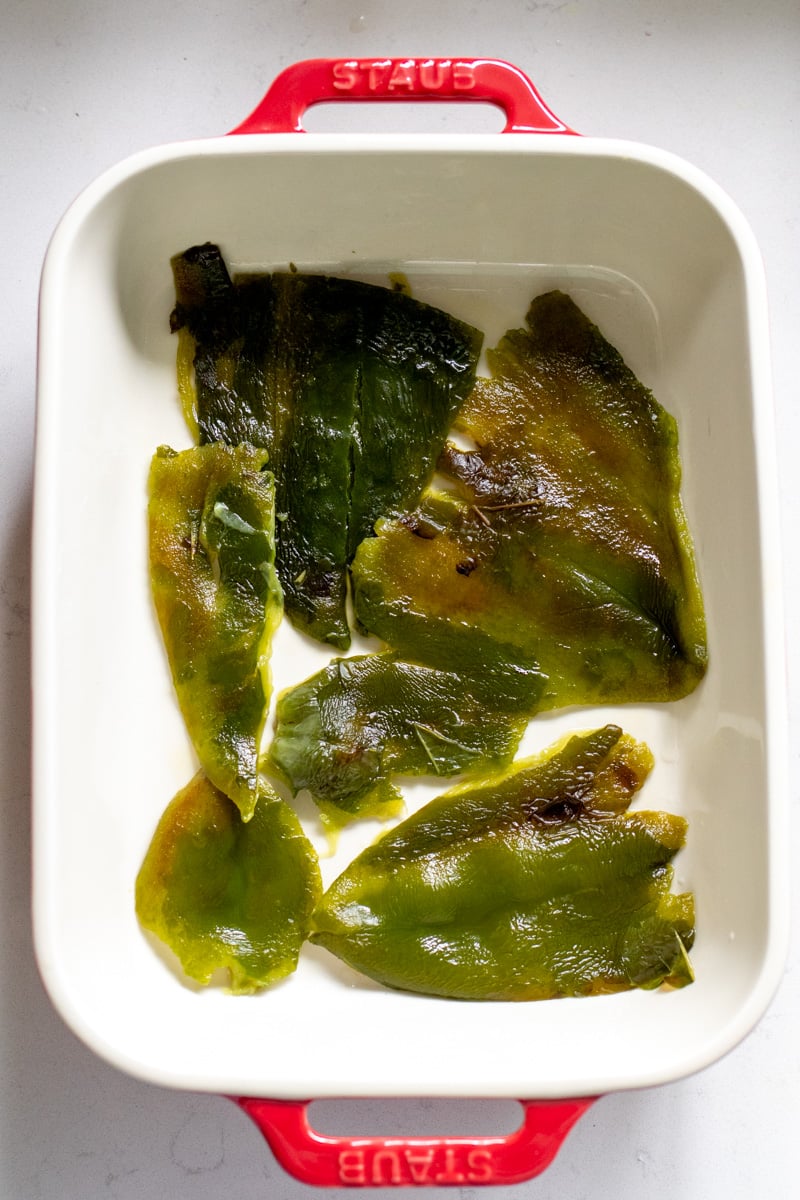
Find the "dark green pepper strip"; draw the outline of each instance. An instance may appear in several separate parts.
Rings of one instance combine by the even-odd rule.
[[[346,650],[351,642],[346,612],[349,496],[352,476],[352,445],[358,398],[363,347],[363,306],[352,301],[362,294],[358,285],[321,276],[275,275],[272,279],[283,318],[275,333],[283,339],[283,353],[292,363],[284,381],[286,416],[278,452],[278,486],[277,567],[284,590],[286,609],[295,626],[316,639]]]
[[[149,531],[152,592],[182,713],[200,762],[211,780],[237,804],[245,821],[252,816],[258,793],[258,758],[270,692],[268,665],[271,639],[282,615],[282,599],[274,568],[274,480],[265,468],[265,452],[247,447],[208,445],[177,453],[162,446],[153,459],[150,475]]]
[[[191,430],[200,443],[250,444],[267,450],[274,459],[282,419],[281,389],[276,384],[272,332],[278,319],[279,300],[269,277],[249,279],[239,286],[231,279],[219,248],[212,243],[191,247],[171,260],[177,302],[170,318],[170,330],[179,333],[179,378],[183,405]],[[186,360],[192,356],[193,389],[187,379]],[[193,390],[193,404],[189,404],[189,393]]]
[[[329,888],[315,914],[311,938],[366,975],[389,986],[431,994],[470,999],[523,1000],[613,992],[633,987],[682,986],[693,979],[687,955],[693,939],[693,897],[670,894],[671,860],[684,843],[686,822],[666,813],[625,812],[625,808],[646,777],[652,761],[649,751],[626,738],[616,726],[606,726],[593,734],[572,739],[556,750],[471,786],[466,784],[442,795],[365,850]]]
[[[293,972],[322,888],[317,858],[292,809],[264,783],[252,820],[244,824],[234,804],[200,772],[169,804],[153,837],[136,881],[136,912],[140,923],[173,950],[187,976],[206,986],[218,970],[228,970],[232,993],[249,993],[273,984]]]
[[[391,776],[430,774],[447,776],[512,760],[526,722],[486,708],[477,683],[461,675],[401,661],[387,653],[338,659],[304,683],[285,692],[278,699],[275,737],[269,752],[271,764],[286,779],[295,793],[307,787],[329,824],[342,824],[357,817],[395,815],[403,806]]]
[[[400,289],[389,290],[372,287],[364,295],[365,350],[362,356],[358,410],[353,447],[353,475],[350,499],[349,556],[351,560],[360,542],[371,535],[378,517],[401,513],[413,506],[432,476],[455,415],[472,388],[483,338],[479,331],[436,308],[416,300]]]

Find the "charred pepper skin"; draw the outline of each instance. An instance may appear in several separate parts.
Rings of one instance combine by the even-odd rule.
[[[519,1001],[602,994],[666,984],[680,988],[693,980],[688,954],[695,933],[692,895],[671,893],[671,861],[684,842],[686,821],[671,814],[625,811],[652,766],[650,753],[611,724],[588,735],[574,737],[553,752],[443,794],[362,852],[328,889],[314,915],[311,938],[363,974],[389,987],[458,999]]]
[[[136,880],[136,911],[140,924],[166,944],[176,954],[187,977],[207,986],[217,971],[228,971],[230,991],[243,995],[270,986],[294,972],[321,889],[318,860],[292,809],[269,787],[263,784],[252,820],[244,823],[236,807],[201,771],[178,793],[162,815]]]
[[[270,697],[269,658],[272,636],[282,616],[282,598],[274,566],[274,482],[260,449],[209,444],[177,453],[163,446],[154,456],[150,470],[149,541],[152,594],[182,715],[202,767],[214,784],[234,801],[246,821],[252,816],[258,796],[260,743]]]
[[[219,248],[211,243],[190,248],[172,260],[177,299],[170,326],[179,336],[179,380],[186,420],[199,441],[247,442],[267,449],[277,482],[277,568],[284,591],[287,615],[302,632],[345,651],[351,642],[346,609],[347,569],[359,542],[371,534],[377,517],[413,506],[432,474],[456,411],[473,384],[483,336],[472,327],[399,291],[350,279],[292,272],[230,277]]]

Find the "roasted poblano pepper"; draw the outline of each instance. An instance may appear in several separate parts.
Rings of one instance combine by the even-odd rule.
[[[270,696],[269,657],[272,635],[282,616],[282,598],[274,567],[274,484],[262,450],[211,444],[177,453],[163,446],[154,456],[150,471],[149,537],[152,592],[183,717],[201,765],[213,783],[237,804],[245,821],[252,816],[258,793],[258,764],[260,743]]]
[[[362,543],[353,566],[355,614],[360,625],[406,657],[428,662],[432,623],[437,631],[437,666],[450,640],[461,657],[472,632],[505,648],[514,646],[521,662],[536,663],[549,682],[529,711],[574,704],[674,700],[692,691],[704,674],[707,658],[703,607],[689,535],[679,495],[680,467],[675,423],[570,299],[558,291],[535,299],[528,314],[528,330],[509,331],[489,357],[493,379],[479,381],[457,416],[454,426],[475,448],[464,450],[449,442],[439,464],[450,490],[427,490],[417,511],[378,524],[378,537]]]
[[[159,822],[136,881],[136,912],[141,925],[168,945],[177,956],[186,975],[202,984],[207,985],[216,971],[227,969],[233,993],[247,993],[266,987],[293,972],[322,888],[317,858],[292,809],[264,783],[251,821],[244,823],[235,805],[209,781],[202,771],[172,801]]]
[[[482,337],[475,329],[401,292],[352,280],[290,272],[230,278],[218,247],[209,244],[193,247],[172,260],[177,300],[170,324],[179,334],[179,376],[189,423],[201,441],[247,442],[267,448],[277,481],[277,569],[284,589],[287,613],[297,626],[314,637],[346,650],[350,640],[345,606],[347,566],[360,540],[371,533],[376,518],[413,506],[432,473],[457,408],[472,386]]]
[[[671,893],[671,860],[684,843],[685,820],[662,812],[626,812],[629,802],[646,777],[652,762],[649,751],[610,725],[587,735],[574,737],[554,751],[438,797],[361,853],[326,892],[313,918],[311,938],[363,974],[392,987],[434,995],[477,1000],[529,1000],[605,993],[669,984],[677,988],[693,981],[688,955],[694,936],[693,897]]]
[[[466,770],[505,763],[512,759],[525,725],[525,718],[495,711],[486,704],[487,681],[474,673],[444,671],[399,660],[393,654],[379,653],[336,660],[316,675],[278,698],[275,735],[269,752],[271,764],[297,792],[307,787],[329,825],[343,824],[355,817],[396,815],[402,806],[400,793],[392,782],[392,775],[453,775]]]

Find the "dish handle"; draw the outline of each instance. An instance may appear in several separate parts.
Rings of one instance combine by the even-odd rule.
[[[231,134],[304,132],[302,118],[307,109],[316,103],[349,101],[486,102],[495,104],[504,111],[506,118],[504,133],[574,133],[546,107],[532,83],[520,69],[503,60],[470,58],[426,58],[342,59],[321,58],[295,62],[278,75],[257,107]]]
[[[237,1097],[236,1102],[258,1125],[283,1169],[300,1181],[314,1186],[411,1186],[500,1185],[523,1182],[547,1169],[573,1125],[593,1103],[595,1098],[550,1101],[520,1100],[525,1115],[519,1129],[502,1136],[447,1137],[350,1137],[325,1135],[312,1128],[308,1119],[308,1101],[278,1101]]]

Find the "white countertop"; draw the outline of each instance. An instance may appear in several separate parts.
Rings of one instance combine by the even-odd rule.
[[[281,68],[298,59],[321,56],[479,55],[509,59],[527,72],[557,115],[579,132],[625,138],[672,150],[704,170],[728,191],[749,220],[764,255],[769,293],[785,562],[792,806],[800,784],[800,756],[790,735],[800,715],[800,640],[797,629],[800,416],[797,351],[800,322],[800,7],[795,0],[486,0],[405,0],[170,0],[5,0],[0,13],[0,159],[4,313],[0,334],[0,410],[3,422],[0,715],[0,913],[0,1195],[9,1200],[197,1200],[301,1197],[312,1191],[285,1174],[250,1121],[226,1099],[166,1091],[121,1075],[78,1042],[50,1005],[34,963],[30,930],[29,809],[29,583],[37,290],[40,267],[49,236],[74,195],[109,165],[146,146],[227,131],[249,112]],[[577,1124],[551,1167],[537,1179],[493,1195],[568,1200],[598,1197],[701,1200],[782,1200],[795,1192],[797,1119],[800,1115],[800,956],[795,936],[784,981],[766,1015],[743,1044],[703,1074],[653,1090],[605,1097]],[[356,1133],[497,1132],[512,1125],[508,1104],[400,1102],[327,1106],[318,1123]],[[429,109],[364,117],[375,128],[472,128],[464,110]],[[446,1195],[477,1196],[476,1188],[442,1188]],[[800,849],[796,824],[791,833],[796,858]]]

